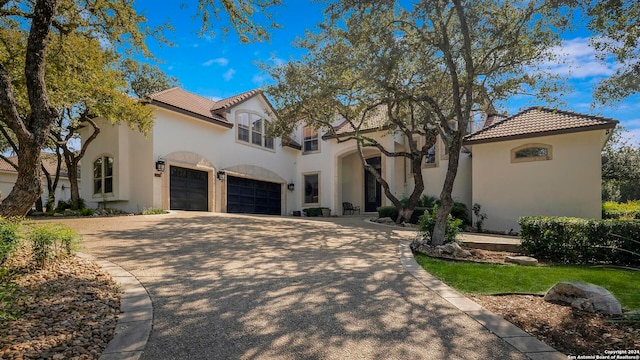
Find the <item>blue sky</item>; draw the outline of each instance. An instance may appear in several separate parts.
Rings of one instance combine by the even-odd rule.
[[[171,47],[159,45],[150,41],[149,45],[154,55],[162,61],[160,67],[168,74],[177,78],[184,89],[214,99],[223,98],[263,86],[270,79],[258,69],[257,62],[279,63],[300,57],[300,50],[290,45],[296,38],[304,35],[304,31],[313,27],[322,20],[322,4],[309,0],[284,0],[284,5],[276,9],[275,21],[284,28],[271,31],[271,41],[263,43],[241,44],[235,34],[231,32],[227,36],[200,37],[196,34],[201,24],[194,16],[196,12],[195,0],[184,6],[182,2],[145,0],[138,0],[135,7],[148,17],[150,25],[157,26],[169,20],[176,30],[166,35],[175,45]],[[629,137],[636,143],[640,143],[640,105],[638,94],[614,106],[593,106],[592,89],[597,82],[615,71],[615,64],[603,64],[595,59],[594,52],[588,45],[590,34],[581,24],[577,24],[574,31],[562,35],[564,41],[562,49],[554,49],[563,55],[565,64],[549,64],[550,68],[556,73],[567,79],[572,92],[563,97],[561,109],[615,118],[630,131]],[[501,105],[511,114],[529,106],[548,104],[529,98],[515,98]]]

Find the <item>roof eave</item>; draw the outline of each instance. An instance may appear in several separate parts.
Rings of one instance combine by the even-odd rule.
[[[594,125],[572,128],[547,131],[523,134],[506,136],[502,137],[484,139],[474,140],[463,140],[463,145],[473,145],[487,143],[516,140],[546,136],[566,134],[572,133],[610,129],[614,128],[619,122],[616,120],[612,120],[609,122],[604,124]]]
[[[354,135],[357,132],[353,131],[350,131],[352,132],[348,132],[337,134],[333,134],[327,133],[322,136],[322,139],[325,140]],[[367,129],[358,131],[361,133],[369,133],[389,130],[390,126],[389,125],[385,125],[385,126],[377,128]]]
[[[232,128],[233,124],[229,122],[225,122],[212,118],[201,115],[172,105],[156,100],[151,100],[151,105],[153,105],[185,115],[217,125],[222,126],[226,128]]]

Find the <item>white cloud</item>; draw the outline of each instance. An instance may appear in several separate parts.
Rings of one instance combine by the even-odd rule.
[[[231,69],[227,70],[222,76],[225,81],[230,81],[233,77],[236,72],[232,67]]]
[[[575,39],[564,40],[561,46],[551,49],[550,52],[558,57],[558,63],[546,63],[543,67],[555,74],[572,78],[583,79],[593,77],[602,77],[612,75],[616,70],[618,65],[612,62],[602,62],[596,58],[594,49],[589,44],[590,38],[573,38]]]
[[[628,132],[624,135],[628,140],[629,138],[630,143],[636,145],[640,145],[640,127],[638,128],[628,128]],[[623,125],[627,126],[626,122]]]
[[[222,100],[222,98],[218,96],[208,96],[208,98],[212,100],[217,102],[218,101]]]
[[[267,77],[266,75],[257,73],[259,74],[254,74],[254,76],[252,78],[252,82],[257,85],[261,85],[266,81]]]
[[[220,57],[222,58],[217,58],[211,59],[201,64],[204,66],[210,66],[215,64],[223,67],[228,65],[229,61],[227,58],[226,58]]]

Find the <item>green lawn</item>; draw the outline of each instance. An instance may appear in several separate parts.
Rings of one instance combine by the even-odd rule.
[[[468,294],[525,293],[543,294],[558,281],[565,280],[570,280],[586,282],[598,285],[607,289],[617,297],[626,310],[640,310],[640,271],[623,270],[619,269],[561,265],[555,266],[539,266],[535,267],[455,262],[441,260],[418,254],[415,258],[421,266],[430,273],[454,288]]]

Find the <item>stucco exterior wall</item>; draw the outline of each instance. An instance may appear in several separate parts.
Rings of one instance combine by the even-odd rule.
[[[220,170],[228,171],[228,175],[237,176],[283,184],[283,214],[289,214],[294,208],[296,193],[287,191],[286,184],[290,182],[296,183],[296,152],[282,147],[280,139],[275,139],[274,150],[259,147],[237,140],[237,125],[231,129],[156,107],[156,119],[152,135],[153,141],[152,164],[158,159],[168,157],[170,161],[168,165],[184,166],[209,172],[209,179],[214,205],[211,211],[225,211],[226,195],[226,184],[215,177],[215,173]],[[237,113],[246,111],[258,114],[264,118],[268,118],[266,110],[267,105],[258,97],[253,97],[231,109],[226,115],[228,120],[235,122]],[[170,175],[166,170],[160,178],[154,178],[154,204],[167,206],[168,182],[164,179]],[[179,161],[170,155],[186,151],[199,155],[201,160],[189,160],[197,158],[184,157]],[[162,194],[163,199],[158,198],[158,194]]]
[[[604,137],[604,130],[576,133],[473,145],[472,149],[473,155],[473,203],[479,203],[488,217],[484,223],[484,228],[498,231],[521,230],[517,223],[519,217],[531,215],[562,216],[589,218],[601,218],[601,149]],[[511,150],[522,145],[532,143],[548,144],[552,146],[552,160],[520,162],[512,163],[511,158]]]

